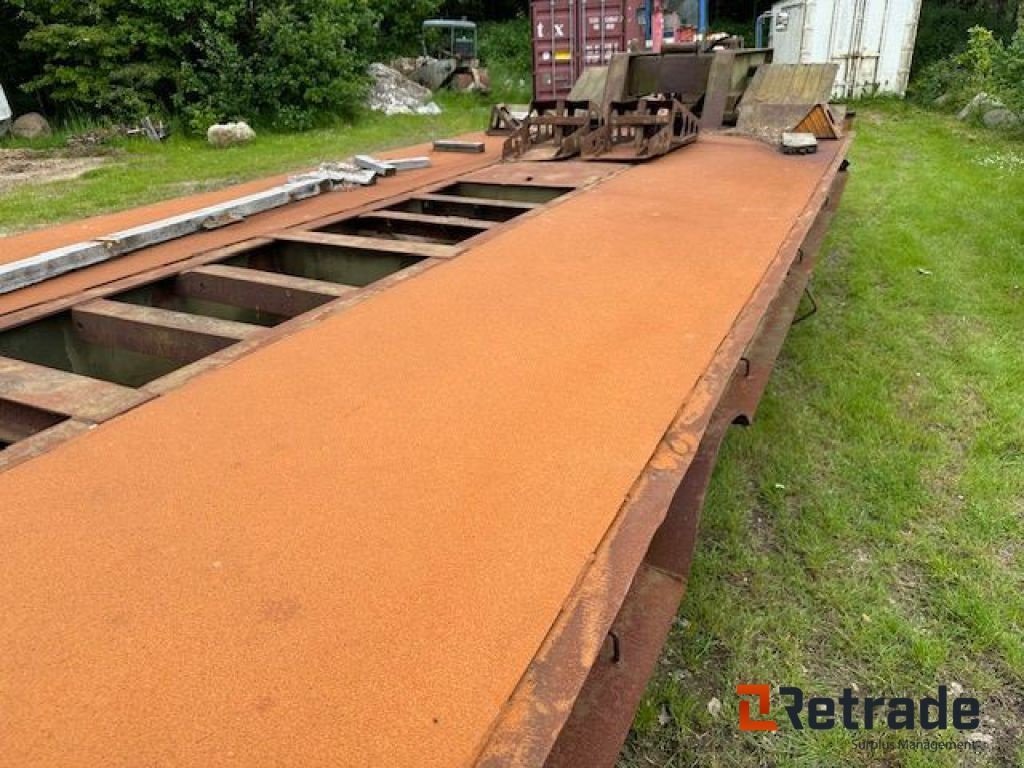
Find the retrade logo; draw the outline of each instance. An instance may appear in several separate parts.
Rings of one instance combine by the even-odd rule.
[[[772,732],[778,730],[778,723],[772,720],[755,719],[751,713],[752,700],[746,698],[741,698],[739,705],[739,723],[741,731],[756,732]],[[738,695],[742,697],[756,697],[758,708],[758,714],[762,717],[769,715],[771,708],[771,687],[766,684],[739,684],[736,690]]]
[[[851,730],[885,728],[892,731],[923,729],[927,731],[954,729],[964,731],[976,730],[980,727],[981,707],[978,699],[962,695],[950,700],[946,686],[939,686],[937,695],[916,699],[909,697],[856,697],[849,687],[838,697],[806,697],[803,689],[784,685],[778,691],[790,725],[796,730],[830,730],[836,728]],[[779,729],[779,723],[771,718],[771,686],[764,684],[739,684],[735,690],[739,698],[739,727],[742,732],[773,732]]]

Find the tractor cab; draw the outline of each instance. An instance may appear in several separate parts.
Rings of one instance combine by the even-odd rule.
[[[424,57],[438,59],[454,59],[458,64],[472,67],[477,65],[478,57],[478,32],[476,23],[466,20],[452,20],[436,19],[423,22],[422,44]]]
[[[481,68],[479,58],[478,29],[476,23],[466,20],[433,19],[423,22],[422,53],[417,71],[411,75],[413,80],[435,91],[445,88],[466,92],[473,91],[486,93],[489,89],[489,80],[486,70]]]

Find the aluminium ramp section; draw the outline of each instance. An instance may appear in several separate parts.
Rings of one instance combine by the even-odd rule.
[[[5,544],[0,575],[0,766],[170,764],[183,766],[336,765],[467,766],[473,762],[666,429],[685,402],[697,410],[708,404],[694,390],[828,172],[837,148],[806,158],[787,158],[746,139],[711,138],[684,153],[623,173],[495,236],[457,258],[201,378],[0,476],[0,536]],[[715,242],[715,248],[687,248],[677,232],[688,231],[687,242]]]

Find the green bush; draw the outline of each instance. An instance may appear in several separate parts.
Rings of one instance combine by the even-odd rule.
[[[968,32],[966,47],[962,53],[939,60],[925,67],[913,84],[912,97],[931,104],[941,96],[949,109],[959,109],[980,92],[984,92],[1003,102],[1009,109],[1024,116],[1024,30],[1018,31],[1009,44],[1005,44],[989,30],[982,27],[972,27]]]
[[[1005,46],[997,58],[995,70],[996,91],[1010,110],[1024,117],[1024,29],[1020,29],[1014,37],[1009,45]]]
[[[936,62],[947,61],[952,57],[960,54],[965,48],[968,41],[964,31],[974,27],[982,27],[992,30],[999,39],[1009,39],[1015,29],[1013,17],[1005,11],[1001,12],[995,4],[983,3],[956,4],[948,0],[942,1],[930,0],[922,4],[913,64],[915,75],[923,72]]]
[[[216,120],[243,119],[284,128],[307,128],[322,117],[351,114],[360,104],[366,69],[387,4],[368,0],[198,0],[101,0],[85,3],[72,0],[13,0],[29,29],[22,43],[24,50],[43,61],[40,73],[24,85],[64,110],[123,120],[134,120],[145,114],[174,114],[183,117],[191,128],[201,130]]]
[[[378,17],[377,36],[373,51],[376,58],[385,61],[394,57],[418,55],[421,51],[422,24],[425,20],[442,17],[441,0],[379,0],[373,4]]]

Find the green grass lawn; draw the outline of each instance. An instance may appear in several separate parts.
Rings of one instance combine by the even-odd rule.
[[[0,194],[0,235],[195,193],[274,174],[304,169],[324,162],[343,160],[356,153],[371,152],[486,128],[490,104],[475,96],[440,94],[438,100],[446,109],[440,117],[363,115],[354,125],[340,124],[335,127],[294,134],[261,133],[252,144],[217,150],[207,145],[204,138],[175,136],[160,145],[143,139],[120,139],[101,151],[110,152],[108,163],[72,181],[25,185]],[[12,142],[0,143],[0,149],[34,147],[56,151],[66,143],[67,134],[62,133],[43,143]]]
[[[884,104],[861,109],[850,184],[813,287],[821,312],[793,329],[754,427],[733,431],[724,448],[705,510],[690,589],[619,766],[1024,766],[1024,316],[1024,146],[910,107]],[[777,734],[741,734],[737,727],[737,683],[801,686],[809,695],[836,696],[847,686],[869,696],[926,695],[941,684],[960,686],[981,700],[983,738],[992,740],[986,753],[858,752],[847,731],[797,732],[785,723]],[[717,717],[707,707],[714,697],[723,705]],[[785,718],[775,697],[773,715]]]

